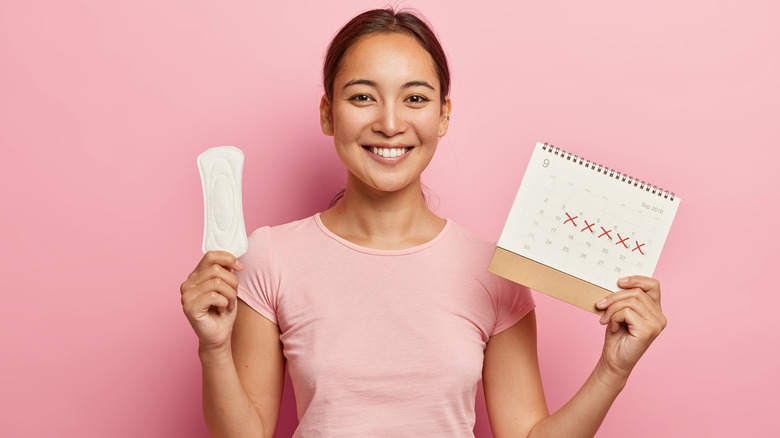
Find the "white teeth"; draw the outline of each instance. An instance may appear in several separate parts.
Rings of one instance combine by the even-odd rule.
[[[385,158],[394,158],[399,157],[405,154],[408,150],[408,148],[387,148],[371,147],[371,151],[375,154],[381,156]]]

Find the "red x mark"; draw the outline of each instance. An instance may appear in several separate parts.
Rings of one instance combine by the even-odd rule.
[[[642,255],[644,255],[644,253],[641,249],[641,247],[645,245],[644,243],[640,245],[637,240],[636,242],[635,240],[636,246],[633,250],[632,248],[632,252],[636,250],[639,250]]]
[[[586,227],[581,230],[581,232],[584,232],[586,230],[593,232],[592,227],[596,224],[589,224],[586,219],[585,222]]]
[[[578,216],[574,216],[573,218],[567,213],[565,213],[568,218],[564,223],[565,224],[570,221],[572,222],[574,226],[576,226],[576,222],[574,222],[574,219],[578,218]]]
[[[624,242],[629,239],[628,237],[624,238],[621,237],[619,233],[617,233],[617,236],[619,240],[620,238],[619,242],[616,243],[616,245],[622,243],[626,249],[627,247],[628,249],[628,245]]]
[[[613,240],[612,239],[609,233],[613,230],[607,230],[603,227],[601,227],[603,233],[598,236],[598,238],[599,238],[605,235],[607,236],[609,240]]]

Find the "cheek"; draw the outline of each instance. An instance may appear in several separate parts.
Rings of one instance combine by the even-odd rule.
[[[439,137],[439,133],[438,126],[434,129],[429,129],[423,134],[421,134],[421,140],[425,143],[431,143],[435,144],[438,143]]]
[[[333,111],[333,121],[334,135],[341,137],[349,137],[357,135],[371,120],[366,116],[368,114],[352,111],[348,108],[340,108]]]
[[[424,122],[420,126],[420,136],[426,141],[438,141],[441,123],[438,111],[435,114],[433,113],[426,115]]]

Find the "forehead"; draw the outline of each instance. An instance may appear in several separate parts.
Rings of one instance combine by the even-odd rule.
[[[405,82],[411,80],[424,80],[438,88],[439,84],[434,61],[430,54],[425,50],[413,36],[403,33],[380,33],[362,37],[351,47],[347,51],[342,59],[341,66],[336,76],[335,83],[342,83],[355,79],[362,75],[361,79],[368,79],[377,80],[381,79]]]

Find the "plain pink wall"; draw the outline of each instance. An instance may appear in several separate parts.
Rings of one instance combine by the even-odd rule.
[[[180,309],[178,287],[201,255],[202,201],[195,157],[207,147],[229,144],[242,147],[246,155],[244,193],[247,228],[286,222],[321,210],[345,180],[329,141],[319,130],[320,65],[328,39],[352,14],[385,2],[345,1],[331,2],[85,1],[5,0],[0,7],[0,261],[3,311],[0,320],[0,435],[7,437],[78,436],[144,437],[207,436],[200,414],[200,388],[196,341]],[[655,275],[661,279],[669,326],[639,365],[600,431],[599,437],[777,436],[778,346],[777,228],[780,116],[778,8],[771,2],[444,2],[424,0],[400,3],[420,9],[433,22],[452,61],[454,110],[450,129],[424,179],[438,197],[438,212],[490,239],[497,239],[535,140],[548,141],[675,191],[683,200]],[[584,380],[599,356],[603,330],[594,315],[537,294],[542,373],[551,410],[561,406]],[[288,436],[296,421],[288,391],[278,435]],[[479,438],[491,435],[483,415],[476,429]]]

